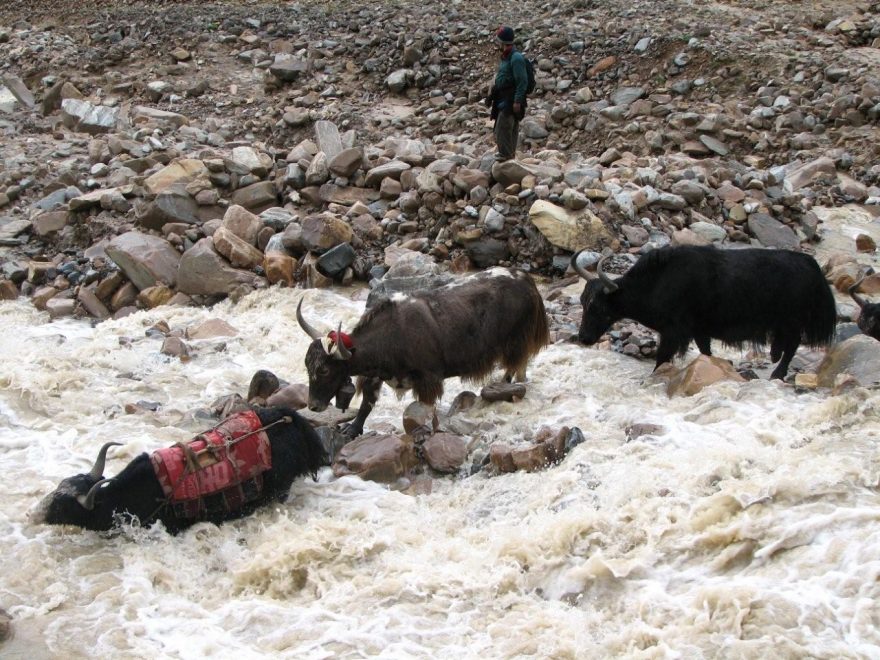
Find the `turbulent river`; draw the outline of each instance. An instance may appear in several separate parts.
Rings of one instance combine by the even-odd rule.
[[[338,292],[273,289],[209,309],[161,308],[93,326],[84,321],[51,322],[24,300],[0,303],[0,604],[13,616],[14,638],[0,649],[4,658],[322,658],[380,656],[386,658],[655,658],[880,657],[880,416],[880,391],[860,387],[840,394],[800,392],[767,379],[714,385],[693,397],[668,398],[663,385],[649,380],[652,363],[568,343],[550,346],[532,363],[527,397],[519,403],[480,404],[463,414],[476,425],[480,444],[529,438],[541,427],[578,426],[587,438],[559,464],[541,472],[437,478],[430,494],[409,495],[353,477],[334,479],[329,469],[295,484],[288,501],[224,526],[201,524],[174,538],[158,527],[108,534],[32,524],[27,511],[63,478],[90,467],[101,444],[112,439],[126,442],[111,452],[105,474],[113,474],[138,453],[189,438],[199,429],[186,414],[230,392],[245,393],[254,371],[266,367],[290,382],[304,382],[307,339],[295,322],[295,305],[303,294],[314,324],[351,327],[363,309],[362,297]],[[240,330],[237,337],[191,342],[196,357],[187,363],[160,354],[161,339],[147,337],[144,330],[163,319],[174,329],[218,317]],[[401,431],[402,402],[386,389],[366,428],[388,424]],[[664,431],[628,442],[624,429],[635,423],[657,424]],[[162,404],[156,413],[125,414],[124,404],[147,400]],[[441,407],[467,386],[450,379]]]

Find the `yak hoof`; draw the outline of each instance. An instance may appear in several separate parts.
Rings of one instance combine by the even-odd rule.
[[[357,437],[363,433],[363,427],[352,423],[347,423],[340,426],[340,432],[349,437],[347,438],[353,439]]]

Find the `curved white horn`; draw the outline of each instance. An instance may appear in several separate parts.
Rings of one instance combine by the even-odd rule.
[[[346,347],[342,338],[341,323],[340,321],[337,331],[335,351],[338,355],[338,359],[345,360],[350,359],[352,355],[350,350]]]
[[[603,271],[603,265],[612,255],[601,258],[597,266],[597,274],[605,286],[607,292],[612,293],[620,287]]]
[[[587,270],[580,266],[578,262],[578,257],[582,254],[583,250],[575,253],[572,257],[570,263],[571,266],[582,279],[589,281],[592,279],[590,275]]]
[[[90,511],[94,509],[95,498],[98,491],[103,484],[111,480],[110,477],[106,479],[102,479],[93,485],[86,496],[78,496],[77,499],[82,507]]]
[[[121,446],[123,443],[113,442],[108,442],[103,445],[98,454],[96,461],[89,474],[92,479],[102,479],[106,460],[106,455],[109,448],[113,446]]]
[[[318,331],[305,321],[301,311],[302,301],[302,297],[298,304],[296,312],[297,320],[300,326],[313,340],[322,338],[322,335]]]

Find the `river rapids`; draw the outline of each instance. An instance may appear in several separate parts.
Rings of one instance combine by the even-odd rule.
[[[254,371],[267,368],[290,382],[306,382],[303,359],[308,339],[295,323],[296,302],[305,294],[310,320],[320,327],[351,327],[364,309],[363,297],[336,291],[271,289],[207,309],[162,307],[93,326],[84,320],[51,321],[23,300],[0,304],[0,604],[13,618],[14,637],[0,649],[4,658],[524,658],[880,658],[880,404],[880,391],[866,388],[802,393],[768,379],[714,385],[693,397],[667,397],[664,385],[649,379],[653,363],[568,343],[548,346],[530,366],[528,395],[519,403],[479,404],[465,413],[482,445],[531,438],[540,427],[578,426],[587,438],[559,464],[540,472],[490,476],[486,471],[435,480],[430,494],[410,495],[352,477],[334,479],[329,469],[295,483],[288,501],[226,525],[199,524],[176,537],[157,527],[106,534],[32,524],[27,512],[63,478],[89,468],[101,444],[112,439],[126,443],[111,451],[105,474],[113,475],[137,454],[190,438],[198,429],[187,414],[230,392],[245,393]],[[160,354],[161,340],[144,335],[157,320],[183,327],[220,317],[239,330],[238,336],[191,342],[196,357],[188,363]],[[386,388],[366,428],[387,425],[401,431],[402,402]],[[663,431],[628,442],[624,429],[635,423],[657,424]],[[141,400],[161,404],[156,413],[125,414],[124,405]],[[467,386],[449,379],[441,408]]]

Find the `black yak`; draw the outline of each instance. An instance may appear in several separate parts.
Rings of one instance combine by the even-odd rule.
[[[601,268],[607,257],[598,262],[598,279],[594,279],[577,264],[577,254],[572,259],[572,265],[581,277],[588,280],[581,297],[583,315],[578,337],[585,344],[593,344],[620,318],[630,318],[658,332],[660,336],[655,368],[686,351],[692,338],[702,354],[710,355],[710,340],[714,338],[734,347],[771,343],[771,361],[779,363],[770,377],[783,379],[799,344],[825,345],[833,339],[836,322],[836,309],[832,293],[815,260],[808,255],[785,250],[747,249],[720,250],[710,246],[680,246],[657,249],[643,255],[626,274],[613,281]]]
[[[880,340],[880,303],[869,303],[863,298],[856,293],[863,282],[864,276],[847,289],[850,295],[860,308],[859,316],[857,320],[857,325],[863,333],[876,339]]]
[[[297,319],[302,329],[314,340],[308,348],[305,361],[309,379],[309,408],[314,411],[324,411],[332,398],[345,389],[352,376],[358,376],[358,389],[364,395],[356,419],[344,430],[352,438],[362,433],[364,423],[376,402],[382,382],[387,382],[400,391],[411,389],[419,401],[431,405],[442,395],[444,378],[457,376],[473,380],[485,378],[499,362],[506,369],[505,378],[523,380],[528,361],[548,342],[548,323],[541,295],[529,275],[516,269],[495,268],[437,288],[407,295],[395,294],[364,314],[350,335],[337,331],[324,336],[305,321],[301,312],[302,300],[297,307]]]
[[[91,530],[108,530],[125,520],[145,526],[160,520],[170,533],[176,533],[198,521],[205,520],[217,523],[242,516],[271,501],[284,499],[295,478],[308,474],[315,476],[317,470],[328,462],[324,447],[314,429],[291,408],[265,408],[231,415],[213,429],[198,436],[192,441],[150,454],[141,453],[115,476],[105,479],[103,473],[107,450],[117,442],[105,443],[91,471],[64,479],[54,492],[45,497],[31,517],[37,523],[76,525]]]

